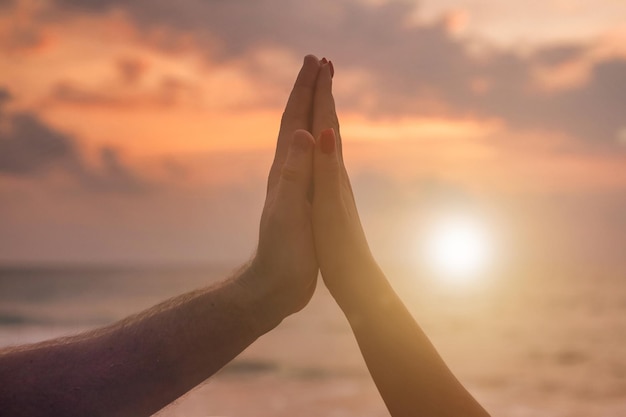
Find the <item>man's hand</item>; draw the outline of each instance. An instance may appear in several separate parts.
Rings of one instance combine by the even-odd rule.
[[[274,307],[278,307],[280,320],[285,316],[300,310],[308,303],[315,289],[318,270],[314,246],[311,219],[311,204],[309,197],[312,177],[314,142],[310,134],[313,98],[321,62],[315,57],[311,55],[305,57],[303,65],[290,96],[282,118],[274,161],[269,176],[266,200],[261,220],[258,250],[250,266],[250,272],[243,283],[253,292],[266,295]]]
[[[275,159],[269,177],[266,204],[262,215],[258,250],[252,262],[228,280],[175,297],[143,312],[106,327],[74,337],[51,340],[40,344],[0,350],[0,415],[23,416],[149,416],[209,377],[236,356],[259,337],[277,325],[285,316],[298,310],[306,304],[314,291],[318,269],[313,242],[309,193],[311,186],[314,143],[310,135],[313,94],[320,66],[318,59],[308,55],[299,74],[282,119]]]

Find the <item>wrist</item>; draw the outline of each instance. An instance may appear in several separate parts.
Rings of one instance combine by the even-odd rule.
[[[359,319],[371,312],[379,311],[387,304],[394,293],[392,288],[384,274],[376,262],[372,258],[371,262],[364,263],[358,268],[346,273],[341,278],[341,286],[334,285],[328,289],[348,320],[352,323],[353,319]]]
[[[240,269],[240,273],[232,280],[236,293],[236,303],[240,309],[244,309],[248,311],[252,325],[260,332],[259,336],[275,328],[289,314],[284,307],[280,296],[267,284],[270,277],[252,261]]]

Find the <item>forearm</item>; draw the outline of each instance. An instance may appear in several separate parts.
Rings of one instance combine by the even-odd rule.
[[[335,296],[349,321],[369,370],[390,412],[393,417],[409,417],[423,416],[427,417],[488,416],[486,412],[473,398],[458,381],[450,371],[424,333],[394,291],[379,268],[372,262],[368,268],[361,271],[358,279],[359,285],[353,287],[354,291]]]
[[[0,352],[0,401],[4,412],[11,416],[72,415],[134,416],[151,415],[213,374],[261,335],[277,325],[283,317],[283,312],[272,308],[275,303],[267,299],[268,294],[253,294],[246,285],[242,285],[250,271],[245,268],[240,274],[218,285],[176,297],[137,315],[103,329],[83,335]]]

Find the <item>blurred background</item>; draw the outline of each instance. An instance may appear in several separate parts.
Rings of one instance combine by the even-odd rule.
[[[165,298],[223,278],[252,255],[281,113],[305,53],[332,59],[335,69],[334,88],[348,168],[371,249],[394,285],[458,377],[494,416],[626,416],[626,310],[626,3],[620,0],[554,0],[526,2],[483,0],[410,0],[232,1],[0,0],[0,345],[33,342],[110,323]],[[387,414],[364,366],[344,318],[321,286],[310,306],[258,342],[221,373],[159,415],[285,416],[289,415],[382,416]]]

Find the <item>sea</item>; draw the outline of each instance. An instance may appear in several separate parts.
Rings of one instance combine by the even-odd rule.
[[[604,273],[593,271],[565,273],[563,268],[519,271],[477,282],[451,285],[405,267],[386,269],[394,287],[457,377],[494,417],[626,417],[626,276],[618,272]],[[193,390],[156,414],[160,417],[184,416],[189,417],[229,416],[251,417],[312,416],[380,417],[389,415],[368,373],[346,320],[321,282],[311,303],[301,312],[286,319],[276,329],[259,339],[227,366]],[[173,296],[214,283],[227,277],[238,268],[235,264],[182,267],[58,266],[0,266],[0,347],[25,344],[78,333],[112,323]]]

